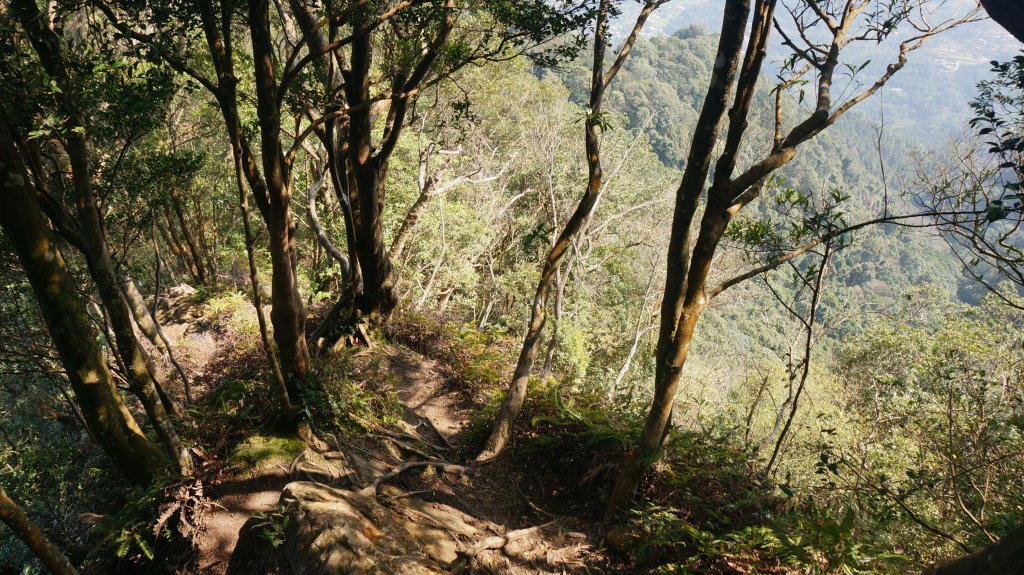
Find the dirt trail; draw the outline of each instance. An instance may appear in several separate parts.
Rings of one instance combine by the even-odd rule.
[[[281,491],[291,480],[290,476],[282,470],[278,469],[256,474],[249,478],[234,478],[217,485],[212,495],[215,505],[204,517],[203,532],[198,541],[197,566],[199,574],[221,575],[227,572],[231,558],[235,551],[242,528],[249,519],[258,514],[270,511],[277,505]]]
[[[405,423],[394,431],[382,430],[331,445],[341,451],[302,452],[332,470],[316,478],[293,463],[278,462],[242,472],[218,464],[221,473],[204,479],[212,505],[205,514],[194,557],[180,573],[220,575],[231,573],[290,573],[280,556],[257,558],[266,542],[252,540],[251,530],[243,528],[252,517],[275,509],[283,488],[293,480],[314,480],[357,490],[406,462],[432,458],[466,466],[471,450],[465,443],[465,432],[477,408],[461,391],[448,385],[445,366],[399,345],[380,346],[356,355],[356,370],[375,363],[387,373],[371,368],[363,375],[370,381],[389,382],[406,410]],[[488,565],[489,572],[516,574],[572,573],[587,563],[592,573],[594,565],[605,560],[595,552],[596,531],[590,525],[540,509],[527,500],[515,483],[522,473],[507,462],[475,468],[460,476],[430,470],[406,473],[387,481],[384,500],[413,502],[467,522],[482,539],[476,540],[462,533],[456,538],[464,552],[488,539],[493,542],[511,533],[516,537],[501,548],[473,551],[481,565]],[[234,335],[205,327],[200,307],[189,292],[169,299],[158,319],[192,377],[199,397],[216,388],[228,375],[224,368],[240,360]],[[343,468],[353,473],[344,477],[334,472]],[[539,527],[522,536],[520,529]]]
[[[254,515],[272,510],[276,506],[282,489],[292,478],[281,466],[266,466],[245,473],[211,481],[206,477],[207,494],[213,504],[204,514],[195,557],[186,572],[216,575],[223,575],[227,571],[230,559],[235,550],[242,527]],[[170,341],[177,358],[181,362],[192,381],[193,391],[198,401],[224,378],[227,366],[238,360],[234,333],[221,333],[204,323],[203,304],[197,303],[195,290],[185,284],[168,289],[167,297],[161,300],[157,318],[164,334]],[[180,397],[181,389],[171,390]]]
[[[471,411],[457,392],[444,390],[445,377],[435,361],[402,347],[390,347],[386,350],[389,360],[391,373],[397,376],[395,386],[398,397],[407,408],[421,419],[431,431],[442,436],[445,443],[449,443],[469,423]]]

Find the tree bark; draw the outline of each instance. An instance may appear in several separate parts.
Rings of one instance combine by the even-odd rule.
[[[205,285],[208,279],[206,264],[198,242],[191,230],[191,227],[185,215],[181,199],[176,191],[172,190],[170,196],[171,207],[179,226],[194,267],[197,279],[199,283]],[[169,225],[173,228],[173,224],[169,221]]]
[[[349,190],[351,202],[358,260],[363,282],[363,289],[355,301],[363,317],[375,322],[386,322],[397,303],[393,289],[392,265],[384,246],[381,216],[382,203],[381,196],[388,167],[388,157],[374,154],[372,142],[373,128],[373,111],[370,100],[370,82],[373,52],[371,31],[362,31],[353,37],[350,74],[344,86],[349,105],[356,109],[349,115],[347,152],[351,176]]]
[[[121,293],[120,283],[114,271],[97,202],[92,190],[89,148],[84,129],[87,124],[74,96],[74,87],[66,67],[59,37],[44,25],[35,3],[30,0],[14,0],[12,8],[39,57],[43,67],[60,88],[61,107],[71,128],[65,136],[65,147],[71,167],[72,190],[79,222],[87,251],[86,258],[90,273],[113,329],[118,349],[127,371],[126,375],[133,391],[140,399],[165,448],[181,473],[191,473],[191,460],[187,450],[183,447],[172,422],[160,399],[156,388],[163,385],[158,370],[136,340],[130,311]]]
[[[10,499],[2,486],[0,486],[0,521],[8,525],[11,529],[26,545],[46,567],[53,575],[78,575],[78,572],[61,550],[50,541],[43,532],[19,507],[15,502]]]
[[[234,167],[239,198],[239,206],[242,218],[253,303],[256,312],[261,339],[270,369],[273,382],[279,393],[282,409],[286,412],[292,412],[294,408],[290,400],[287,384],[267,329],[267,323],[263,307],[260,283],[258,277],[258,269],[255,256],[255,240],[251,226],[248,202],[248,197],[243,181],[242,170],[239,157],[235,155]]]
[[[194,257],[191,251],[184,245],[177,232],[174,222],[165,206],[162,212],[166,225],[163,229],[166,233],[169,240],[169,244],[182,265],[197,285],[201,285],[205,283],[205,276],[198,262]]]
[[[139,329],[160,353],[166,353],[168,348],[165,343],[160,337],[157,326],[136,283],[131,278],[125,278],[123,285],[124,295],[134,318]]]
[[[1024,527],[1019,527],[996,542],[980,549],[966,556],[941,562],[931,567],[925,571],[925,575],[1000,575],[1024,572]]]
[[[283,153],[281,138],[281,119],[278,104],[268,0],[249,0],[249,26],[253,49],[256,86],[256,107],[260,128],[263,181],[266,187],[267,209],[262,208],[269,233],[269,246],[272,268],[271,291],[271,319],[274,329],[274,338],[280,351],[284,370],[293,377],[287,379],[289,397],[298,398],[299,383],[306,378],[309,365],[309,355],[305,334],[305,313],[298,287],[293,236],[295,231],[291,211],[290,169]]]
[[[707,206],[696,245],[691,256],[691,228],[705,184],[718,134],[736,75],[750,11],[750,0],[727,0],[712,77],[695,130],[681,184],[678,190],[667,258],[667,274],[657,348],[654,398],[637,445],[624,462],[610,498],[606,519],[611,520],[627,509],[646,471],[656,458],[668,432],[676,393],[696,324],[707,303],[704,286],[718,242],[729,221],[720,204]]]
[[[588,184],[578,205],[546,256],[531,307],[531,315],[511,382],[484,448],[475,460],[479,462],[490,461],[502,453],[511,436],[512,426],[519,415],[526,397],[528,381],[535,363],[546,321],[547,300],[564,256],[572,244],[572,240],[591,216],[602,192],[602,169],[600,155],[600,125],[602,121],[602,106],[605,89],[614,77],[629,52],[648,16],[661,3],[648,1],[642,10],[631,33],[611,68],[606,73],[604,65],[610,4],[609,0],[601,0],[596,24],[589,112],[585,122],[585,142],[588,167]]]
[[[190,404],[194,401],[191,391],[191,382],[183,367],[177,360],[169,340],[162,330],[154,314],[150,312],[141,293],[133,280],[127,279],[124,283],[124,295],[139,328],[156,347],[160,351],[165,354],[168,360],[175,369],[182,381],[183,389],[186,399]]]
[[[981,0],[981,3],[992,18],[994,20],[1010,33],[1019,41],[1024,42],[1024,10],[1022,10],[1018,0]]]
[[[6,174],[3,184],[5,207],[0,212],[0,225],[13,245],[32,288],[82,413],[97,441],[123,474],[135,483],[146,484],[166,468],[168,460],[144,435],[119,394],[98,343],[98,335],[89,320],[85,305],[78,295],[77,287],[54,240],[48,232],[48,224],[35,199],[35,195],[6,125],[0,122],[0,173]]]

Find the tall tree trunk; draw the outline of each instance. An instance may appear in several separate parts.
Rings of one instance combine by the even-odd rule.
[[[121,293],[120,283],[113,269],[97,202],[92,190],[89,147],[83,132],[71,129],[65,137],[65,147],[71,167],[72,190],[83,239],[87,251],[86,258],[89,270],[114,332],[118,349],[127,371],[126,376],[143,405],[162,442],[181,474],[191,473],[191,460],[187,450],[183,447],[172,422],[160,399],[156,388],[163,385],[155,366],[142,349],[135,337],[131,313]],[[15,0],[12,7],[48,74],[61,89],[62,108],[73,128],[87,126],[75,100],[74,88],[66,68],[58,36],[44,25],[37,7],[31,0]]]
[[[650,13],[660,3],[648,2],[638,17],[632,33],[625,43],[611,69],[606,74],[604,62],[610,4],[609,0],[601,0],[595,32],[594,50],[590,96],[590,110],[585,123],[585,139],[588,168],[588,183],[580,202],[551,247],[545,259],[531,307],[531,314],[512,379],[490,435],[483,450],[476,458],[477,462],[489,461],[501,454],[511,436],[512,427],[520,412],[526,396],[528,381],[535,363],[546,321],[547,300],[563,258],[571,245],[574,237],[590,217],[600,197],[602,189],[599,125],[602,121],[602,104],[606,85],[613,79]]]
[[[82,413],[97,441],[123,474],[136,483],[146,484],[165,469],[169,460],[146,438],[120,396],[98,343],[98,335],[89,320],[84,301],[78,296],[78,289],[54,240],[48,232],[49,226],[35,199],[35,191],[29,187],[29,177],[20,160],[7,126],[0,122],[0,173],[6,174],[3,184],[5,204],[0,213],[0,225],[13,245],[32,288]]]
[[[179,268],[184,270],[192,278],[193,282],[197,282],[194,271],[190,266],[180,246],[168,231],[164,222],[165,215],[162,210],[154,210],[153,217],[156,231],[158,232],[160,237],[168,248],[172,257],[171,262],[176,260]],[[173,279],[176,275],[173,266],[167,265],[168,275]],[[171,280],[176,282],[176,278]]]
[[[667,259],[666,285],[663,297],[657,347],[654,397],[637,445],[624,461],[609,500],[606,520],[615,519],[628,508],[646,471],[650,468],[668,435],[676,393],[697,322],[707,306],[706,282],[720,241],[732,217],[743,205],[734,203],[732,174],[764,55],[776,0],[758,0],[754,26],[737,89],[737,96],[729,115],[730,119],[725,145],[718,162],[699,231],[695,243],[691,231],[705,187],[719,133],[739,67],[751,8],[751,0],[727,0],[723,12],[723,22],[712,76],[694,132],[684,174],[677,192]]]
[[[370,77],[372,66],[372,41],[370,32],[361,32],[353,37],[350,78],[344,85],[349,105],[359,108],[350,114],[348,129],[348,160],[351,170],[350,194],[358,259],[363,283],[363,289],[356,302],[362,316],[372,321],[387,321],[397,302],[393,289],[392,265],[384,246],[381,217],[381,195],[387,170],[388,158],[375,156],[372,141],[374,113],[370,101]]]
[[[73,566],[61,550],[49,540],[40,528],[10,499],[2,486],[0,486],[0,521],[6,524],[26,545],[46,567],[53,575],[78,575],[78,571]]]
[[[266,188],[267,208],[264,212],[269,235],[269,248],[272,266],[271,295],[271,319],[274,329],[274,338],[280,351],[284,370],[292,376],[287,381],[289,394],[293,399],[298,397],[300,381],[305,380],[310,362],[305,333],[305,313],[298,287],[293,236],[294,228],[290,206],[291,197],[289,167],[284,157],[281,139],[281,122],[278,104],[268,0],[249,0],[249,26],[253,49],[256,85],[256,105],[260,128],[263,175]]]
[[[282,409],[286,412],[292,412],[294,408],[290,400],[289,393],[285,377],[281,369],[274,346],[269,337],[266,319],[263,307],[260,283],[258,277],[258,269],[255,254],[255,238],[253,234],[250,219],[247,193],[244,185],[240,158],[235,154],[234,163],[239,199],[239,206],[242,218],[253,303],[256,312],[261,339],[271,372],[273,383],[278,391]]]

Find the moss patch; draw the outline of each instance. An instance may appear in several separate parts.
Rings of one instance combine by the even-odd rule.
[[[256,434],[247,438],[237,445],[230,455],[230,462],[256,470],[263,469],[278,464],[287,467],[301,451],[307,447],[303,441],[293,436],[280,436]]]

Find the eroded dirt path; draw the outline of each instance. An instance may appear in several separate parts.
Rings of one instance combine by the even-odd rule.
[[[556,574],[580,572],[601,573],[593,567],[606,561],[597,549],[598,529],[592,524],[544,510],[530,502],[516,484],[522,473],[507,460],[477,468],[471,464],[472,448],[466,436],[473,416],[480,408],[447,375],[453,369],[400,345],[380,345],[356,354],[352,360],[356,375],[382,391],[390,387],[406,410],[404,420],[394,429],[375,429],[363,436],[340,438],[329,435],[314,449],[307,449],[294,459],[242,470],[219,461],[216,474],[204,478],[210,503],[196,541],[195,555],[180,573],[217,575],[291,572],[285,547],[268,549],[265,539],[251,528],[253,517],[277,511],[282,489],[292,481],[313,481],[323,485],[359,491],[410,462],[443,461],[465,470],[457,474],[429,465],[382,480],[377,499],[398,514],[424,518],[446,533],[452,542],[438,552],[446,558],[441,562],[461,573]],[[169,299],[160,316],[162,327],[191,376],[198,401],[232,379],[231,368],[241,362],[234,334],[207,325],[200,305],[193,305],[191,293]],[[222,439],[217,456],[225,457]],[[233,430],[237,434],[256,430]]]

